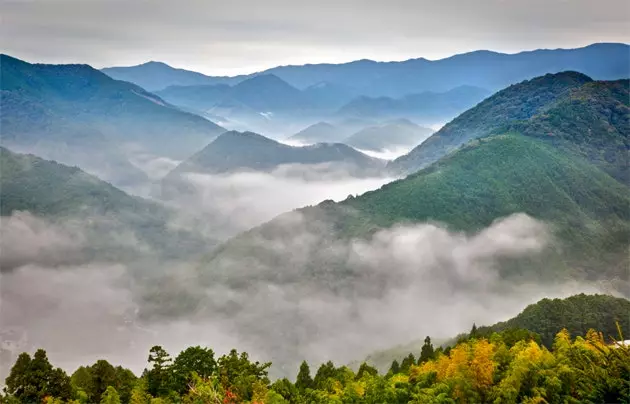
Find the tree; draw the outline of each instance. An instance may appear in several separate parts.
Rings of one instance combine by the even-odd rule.
[[[250,362],[247,352],[238,353],[234,348],[229,354],[223,356],[218,360],[219,374],[220,381],[225,391],[226,397],[237,396],[232,400],[240,402],[252,400],[254,392],[254,386],[259,382],[265,386],[269,386],[268,369],[272,363]]]
[[[424,363],[434,358],[435,352],[434,348],[431,342],[431,340],[429,336],[427,336],[424,341],[424,343],[421,349],[421,351],[420,356],[418,360],[418,364]]]
[[[214,357],[214,353],[211,349],[203,348],[199,346],[190,347],[180,353],[175,359],[171,368],[173,379],[173,389],[180,394],[184,394],[188,390],[188,386],[192,379],[191,375],[194,371],[201,379],[207,379],[217,371],[217,363]]]
[[[100,402],[102,404],[121,404],[120,396],[116,390],[113,386],[108,386],[105,391],[102,395]]]
[[[398,361],[397,360],[393,360],[388,373],[395,374],[396,374],[400,372],[400,365]]]
[[[299,390],[303,392],[305,390],[313,387],[313,380],[310,374],[310,370],[309,366],[306,361],[303,361],[300,366],[300,368],[297,376],[295,385]]]
[[[400,372],[407,373],[412,365],[414,365],[416,362],[414,355],[411,352],[407,357],[402,360],[400,367]]]
[[[360,380],[362,378],[366,375],[370,376],[374,376],[378,375],[378,370],[364,362],[360,365],[360,366],[355,378],[356,380]]]
[[[72,389],[70,379],[62,369],[53,367],[50,363],[44,350],[38,349],[32,358],[26,353],[20,354],[17,360],[5,382],[6,383],[5,392],[26,403],[35,402],[41,402],[47,397],[52,397],[64,400],[68,400],[72,398]]]
[[[314,378],[314,387],[317,389],[326,389],[328,380],[336,378],[336,370],[334,365],[331,360],[320,366]]]
[[[148,392],[155,397],[162,397],[168,395],[170,389],[171,377],[170,369],[171,361],[170,355],[160,346],[153,346],[150,351],[148,362],[154,366],[146,372],[147,386]]]
[[[469,338],[476,338],[477,336],[477,327],[475,323],[474,322],[471,330],[469,334]]]

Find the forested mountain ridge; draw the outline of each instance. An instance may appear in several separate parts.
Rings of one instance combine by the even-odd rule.
[[[547,140],[562,148],[578,153],[621,181],[627,183],[628,162],[626,157],[630,147],[630,85],[628,80],[608,81],[594,81],[579,73],[566,72],[553,75],[548,75],[512,86],[499,92],[453,120],[420,145],[407,154],[390,163],[390,169],[410,173],[428,165],[472,139],[497,133],[513,131]]]
[[[14,153],[0,146],[0,216],[10,216],[20,212],[25,212],[46,220],[53,224],[74,223],[81,226],[72,230],[92,240],[89,253],[95,258],[121,260],[135,256],[138,243],[154,250],[155,254],[172,257],[191,252],[203,245],[201,238],[183,229],[179,230],[171,228],[169,223],[173,218],[173,212],[163,206],[151,201],[129,195],[117,188],[75,167],[71,167],[30,155]],[[125,244],[121,245],[117,238],[130,234],[134,236]]]
[[[411,173],[430,164],[474,138],[491,134],[496,131],[504,129],[506,124],[516,121],[528,119],[571,90],[592,81],[589,77],[577,72],[565,72],[556,74],[550,74],[527,81],[512,85],[487,98],[474,107],[464,112],[443,127],[420,145],[391,163],[390,167],[394,170],[407,173]]]
[[[581,158],[557,149],[545,142],[520,135],[499,135],[479,139],[418,173],[385,185],[379,189],[338,203],[330,201],[298,211],[302,218],[297,226],[289,213],[228,241],[208,256],[199,269],[210,279],[221,274],[238,273],[236,266],[245,265],[233,258],[247,250],[261,263],[272,263],[276,269],[284,258],[276,252],[267,248],[266,244],[298,237],[301,231],[316,232],[323,226],[332,233],[319,240],[320,245],[312,250],[308,263],[303,269],[310,274],[322,267],[344,267],[343,261],[331,263],[327,246],[332,245],[335,238],[367,238],[378,230],[402,223],[431,222],[445,223],[450,229],[475,233],[499,219],[515,213],[525,213],[548,224],[555,238],[546,254],[521,264],[513,263],[502,268],[502,276],[541,279],[568,277],[611,280],[623,293],[630,294],[627,278],[627,241],[630,236],[630,194],[628,188]],[[331,277],[341,286],[346,276],[355,277],[361,273],[325,270],[326,278]],[[256,276],[278,276],[259,271]]]
[[[584,293],[563,298],[546,298],[529,305],[516,316],[492,325],[473,325],[473,330],[448,340],[437,341],[431,338],[432,345],[436,347],[448,348],[471,339],[492,338],[493,334],[500,333],[505,343],[512,345],[522,338],[535,340],[551,350],[556,335],[565,328],[571,336],[585,336],[591,328],[600,331],[607,342],[619,337],[619,328],[626,339],[630,332],[630,300],[609,295],[589,294]],[[374,353],[365,358],[365,362],[377,368],[383,372],[387,372],[394,360],[401,364],[409,354],[420,360],[422,348],[426,345],[426,340],[418,339],[407,344]]]

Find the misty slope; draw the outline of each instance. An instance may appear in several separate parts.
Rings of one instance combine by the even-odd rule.
[[[283,164],[313,164],[336,163],[361,171],[370,172],[378,171],[384,166],[384,162],[361,153],[346,145],[337,143],[324,143],[301,147],[289,146],[257,134],[249,132],[241,132],[231,131],[223,134],[203,149],[182,163],[169,174],[167,178],[186,172],[211,173],[212,174],[247,170],[260,171],[269,171]]]
[[[342,142],[345,132],[343,128],[339,128],[326,122],[319,122],[311,125],[288,138],[290,140],[308,143],[329,142]]]
[[[327,202],[300,210],[301,220],[291,219],[295,214],[284,215],[229,241],[215,251],[203,266],[210,277],[215,271],[224,272],[237,271],[234,257],[246,250],[259,262],[273,263],[274,269],[287,259],[265,246],[302,237],[300,231],[316,232],[323,228],[330,233],[319,241],[305,260],[309,263],[304,268],[340,285],[352,272],[345,271],[343,262],[326,256],[325,250],[333,247],[335,238],[367,237],[379,229],[401,223],[435,221],[447,224],[451,229],[475,232],[503,217],[519,212],[523,212],[550,225],[555,240],[542,256],[501,266],[502,276],[542,279],[569,276],[594,279],[613,279],[619,289],[627,288],[627,242],[630,232],[630,193],[629,189],[579,157],[563,152],[544,142],[519,135],[501,135],[477,140],[428,168],[406,178],[386,185],[379,189],[339,203]],[[272,277],[293,277],[278,270]]]
[[[398,118],[413,118],[419,121],[435,122],[449,119],[473,106],[491,94],[489,90],[471,86],[460,86],[445,92],[425,92],[414,94],[408,94],[401,98],[379,97],[375,98],[363,96],[354,99],[339,109],[336,114],[345,117],[363,117],[387,119]]]
[[[419,144],[431,135],[434,131],[428,128],[422,127],[406,119],[400,119],[388,122],[382,125],[366,128],[352,135],[342,142],[358,149],[375,151],[392,150],[403,147],[411,147]]]
[[[30,155],[14,153],[0,146],[0,215],[10,216],[18,211],[26,211],[38,217],[47,219],[54,223],[71,223],[74,218],[80,227],[74,230],[77,234],[85,232],[87,237],[95,237],[91,253],[100,258],[111,257],[122,259],[136,253],[139,245],[154,249],[157,254],[167,256],[189,253],[192,247],[199,248],[201,241],[185,231],[170,230],[167,222],[172,219],[171,212],[159,205],[144,199],[131,196],[109,184],[75,167],[71,167]]]
[[[133,84],[116,80],[86,65],[56,65],[30,64],[3,54],[1,58],[2,78],[2,140],[5,145],[31,146],[41,142],[73,145],[79,141],[82,146],[92,140],[109,143],[114,150],[119,145],[134,145],[149,152],[159,153],[175,158],[181,158],[197,150],[224,130],[208,120],[180,110],[166,103],[158,97]]]
[[[581,153],[619,178],[616,174],[627,170],[627,162],[623,157],[628,150],[629,120],[628,81],[595,82],[580,73],[565,72],[552,75],[547,75],[506,88],[454,119],[419,146],[390,164],[390,168],[396,171],[410,173],[428,165],[474,138],[490,134],[514,130],[527,135],[540,137],[580,149]]]
[[[204,112],[220,104],[228,102],[238,102],[257,112],[278,112],[282,111],[306,109],[311,107],[310,101],[302,92],[275,76],[268,74],[252,77],[232,86],[224,84],[214,85],[186,86],[173,86],[157,92],[159,96],[172,103]]]
[[[163,89],[169,86],[189,86],[204,85],[227,84],[235,83],[241,80],[241,77],[210,77],[197,72],[182,69],[174,68],[164,63],[152,61],[140,65],[123,67],[110,67],[101,69],[102,72],[115,79],[134,83],[150,91],[154,91]]]

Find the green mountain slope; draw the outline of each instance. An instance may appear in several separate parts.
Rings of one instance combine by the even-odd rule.
[[[61,224],[76,218],[87,235],[95,254],[100,258],[112,257],[121,259],[132,256],[139,245],[152,249],[156,254],[171,257],[188,253],[202,245],[202,240],[185,231],[174,230],[169,227],[169,221],[173,218],[171,212],[162,206],[144,199],[131,196],[109,184],[75,167],[70,167],[34,156],[14,153],[0,146],[0,215],[8,216],[18,211],[27,211],[36,216]],[[127,246],[114,239],[120,237],[124,239],[126,235],[131,235]]]
[[[552,347],[554,336],[565,327],[572,337],[585,336],[590,328],[602,332],[606,341],[611,337],[619,339],[617,325],[618,323],[625,338],[630,332],[630,301],[626,299],[607,295],[592,295],[580,294],[561,299],[557,298],[553,299],[546,298],[528,306],[520,313],[511,319],[488,326],[481,326],[477,328],[475,338],[488,337],[495,332],[500,332],[512,329],[524,329],[539,335],[542,343],[548,347]],[[394,359],[400,362],[411,352],[416,358],[420,354],[424,336],[406,344],[376,352],[368,356],[365,361],[376,367],[382,372],[386,373]],[[470,338],[471,334],[463,334],[456,338],[442,343],[438,341],[432,340],[434,347],[440,346],[455,345],[457,340],[461,341]]]
[[[390,167],[395,171],[411,173],[426,166],[471,140],[504,128],[506,124],[516,121],[528,119],[543,110],[549,105],[571,90],[580,87],[584,84],[593,81],[588,76],[574,72],[564,72],[556,74],[550,74],[513,85],[493,95],[460,115],[446,125],[424,142],[406,155],[402,156],[391,163]]]
[[[512,328],[522,328],[539,334],[543,343],[549,347],[553,344],[553,340],[556,334],[564,328],[573,336],[586,334],[589,329],[594,329],[603,333],[606,339],[619,337],[618,333],[617,324],[619,325],[626,338],[630,335],[630,300],[606,295],[591,295],[579,294],[563,299],[544,299],[534,304],[527,306],[522,312],[512,319],[486,327],[478,327],[479,334],[491,331],[501,331]]]
[[[555,240],[550,249],[536,259],[513,262],[501,268],[503,277],[532,277],[540,279],[568,276],[580,278],[615,280],[616,287],[627,288],[627,250],[630,233],[630,190],[581,158],[562,151],[542,141],[519,135],[501,135],[477,140],[428,168],[406,178],[386,185],[379,189],[339,203],[327,202],[300,210],[305,218],[298,223],[285,215],[229,241],[216,251],[203,266],[210,276],[216,268],[229,272],[242,263],[229,261],[248,250],[252,259],[270,263],[279,269],[286,258],[267,246],[283,240],[294,240],[305,228],[311,231],[324,226],[334,234],[323,238],[311,250],[304,272],[319,271],[339,284],[346,276],[355,276],[343,270],[343,263],[332,261],[324,252],[337,238],[367,237],[378,229],[400,223],[435,221],[447,224],[451,229],[474,232],[491,224],[495,220],[520,211],[549,224]]]

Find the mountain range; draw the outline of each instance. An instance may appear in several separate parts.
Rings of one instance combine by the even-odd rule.
[[[629,183],[627,154],[630,147],[630,110],[627,105],[630,94],[628,80],[608,81],[594,81],[588,76],[575,72],[565,72],[556,74],[550,74],[514,85],[498,92],[456,118],[407,154],[390,163],[390,169],[400,172],[412,173],[432,163],[473,139],[495,133],[515,131],[531,136],[546,139],[573,149],[577,148],[582,156],[590,160],[622,182]]]
[[[184,111],[131,83],[115,80],[88,65],[56,65],[32,64],[4,55],[0,55],[1,73],[2,108],[0,112],[0,123],[2,127],[1,143],[15,150],[27,151],[73,165],[77,164],[118,184],[132,182],[134,178],[144,178],[145,174],[130,163],[127,153],[137,150],[177,159],[186,157],[198,150],[225,130],[211,121]]]
[[[540,257],[504,263],[500,271],[502,278],[556,279],[566,277],[582,279],[608,279],[624,294],[629,294],[627,241],[630,237],[630,194],[627,184],[610,176],[623,168],[624,161],[615,161],[614,152],[605,163],[591,156],[594,150],[618,150],[620,154],[627,153],[628,134],[613,124],[623,125],[627,117],[628,97],[622,102],[626,81],[595,82],[583,74],[568,72],[544,76],[507,88],[452,121],[418,147],[454,137],[453,148],[439,152],[423,169],[374,191],[336,203],[328,201],[287,214],[228,241],[207,257],[199,270],[210,279],[244,271],[238,258],[245,251],[259,263],[259,267],[273,269],[273,273],[258,269],[255,277],[279,282],[296,282],[306,278],[335,283],[335,290],[350,288],[361,274],[346,270],[343,255],[331,261],[330,252],[337,240],[351,238],[368,238],[378,230],[402,223],[429,221],[443,223],[453,230],[474,233],[511,214],[523,213],[550,224],[554,242]],[[298,239],[304,230],[310,233],[326,232],[309,250],[305,265],[296,267],[289,258],[266,246]],[[564,130],[559,138],[538,133],[540,119],[528,119],[544,111],[541,120]],[[609,130],[592,130],[584,140],[585,121],[576,126],[571,117],[582,116],[589,121],[594,129],[600,126]],[[279,270],[284,264],[292,267],[291,275]],[[417,152],[413,151],[400,161],[407,161]],[[513,119],[519,126],[502,124]],[[580,115],[586,106],[590,106],[586,115]],[[554,112],[559,107],[563,114]]]
[[[629,47],[625,44],[607,43],[597,43],[585,47],[573,49],[542,49],[511,54],[507,54],[483,50],[466,53],[434,61],[421,58],[397,62],[378,62],[370,60],[361,60],[340,64],[310,64],[302,66],[279,66],[261,72],[229,78],[221,77],[201,76],[195,72],[185,71],[154,62],[136,66],[103,69],[104,72],[119,80],[130,81],[151,90],[158,90],[173,85],[190,85],[207,84],[235,84],[259,74],[273,74],[296,88],[302,89],[323,83],[349,89],[359,95],[401,97],[408,94],[426,91],[447,91],[459,86],[468,85],[495,91],[511,84],[545,74],[569,70],[579,71],[596,79],[607,80],[626,78],[630,75]]]

